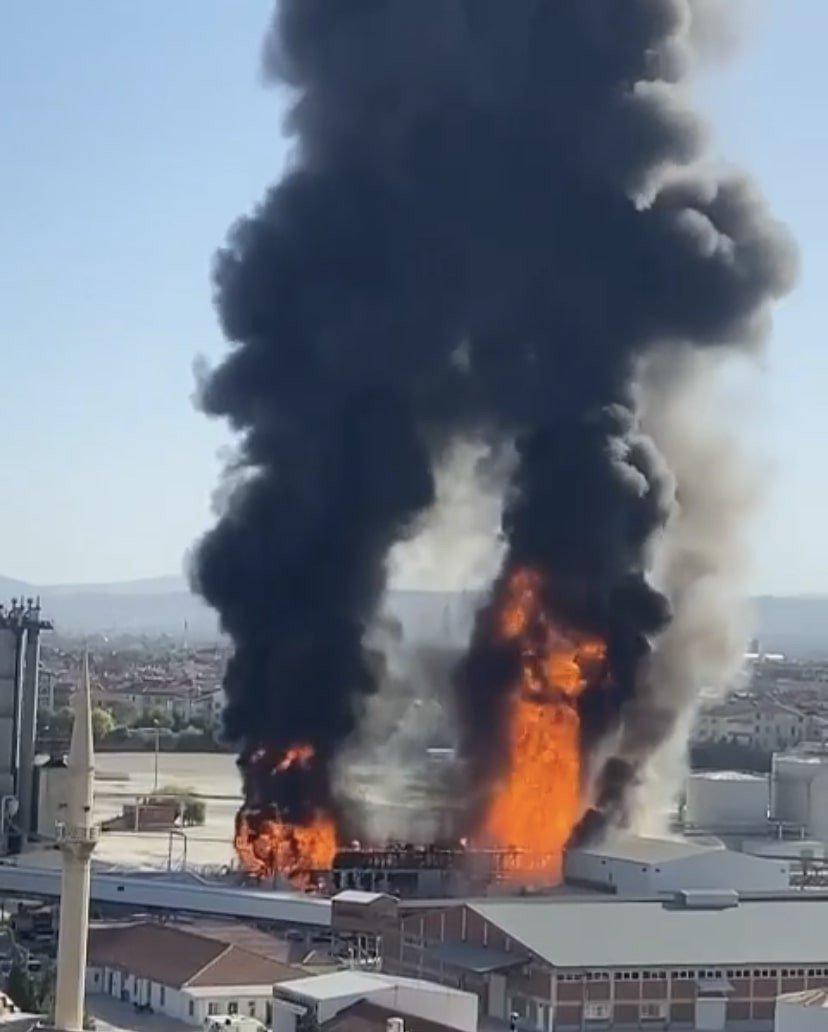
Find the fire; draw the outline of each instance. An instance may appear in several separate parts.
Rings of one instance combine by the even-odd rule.
[[[591,670],[604,659],[605,647],[601,641],[566,635],[553,625],[542,604],[542,578],[534,570],[520,569],[513,573],[506,588],[497,628],[502,640],[519,642],[521,653],[519,681],[515,686],[510,719],[508,773],[491,802],[484,824],[484,837],[502,847],[518,850],[523,856],[524,867],[547,877],[560,878],[563,848],[583,812],[578,699],[586,687]]]
[[[249,813],[243,810],[238,815],[234,845],[243,868],[249,873],[261,878],[280,874],[298,888],[305,889],[310,887],[314,872],[326,870],[331,867],[337,848],[337,836],[334,821],[321,811],[316,812],[309,823],[293,824],[280,819],[277,812],[270,814]],[[316,754],[310,745],[297,745],[286,750],[273,766],[273,773],[277,775],[293,768],[309,769]],[[266,758],[264,753],[257,760]]]
[[[295,766],[306,768],[309,766],[315,755],[313,747],[306,745],[300,745],[289,748],[281,759],[274,765],[274,772],[282,772]]]

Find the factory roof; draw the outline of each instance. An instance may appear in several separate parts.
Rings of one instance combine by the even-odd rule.
[[[280,989],[292,995],[307,1000],[331,1000],[359,994],[370,995],[387,986],[377,975],[348,970],[316,976],[307,976],[281,982]]]
[[[767,775],[758,774],[741,771],[731,770],[710,770],[693,772],[688,776],[688,780],[693,781],[738,782],[762,783],[763,784],[767,782]]]
[[[384,900],[394,900],[394,897],[384,893],[363,891],[361,890],[348,889],[344,890],[333,896],[332,901],[335,903],[342,903],[362,905],[369,905]]]
[[[472,903],[469,907],[524,947],[554,966],[571,968],[642,967],[749,964],[770,965],[828,963],[828,936],[824,933],[828,916],[828,898],[785,897],[745,901],[729,909],[684,909],[659,901],[632,901],[620,899],[570,902],[560,901],[497,901]]]
[[[645,864],[661,863],[688,858],[723,849],[722,844],[716,840],[677,840],[657,838],[628,836],[612,840],[598,846],[581,848],[572,852],[596,857]]]

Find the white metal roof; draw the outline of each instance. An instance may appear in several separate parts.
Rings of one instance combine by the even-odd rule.
[[[357,995],[368,997],[382,990],[397,987],[415,989],[423,993],[466,997],[467,993],[454,988],[420,979],[377,973],[369,973],[352,970],[346,970],[282,982],[276,987],[279,991],[287,990],[289,994],[305,999],[314,1000],[329,1000]]]
[[[696,856],[723,848],[722,844],[714,841],[706,840],[704,842],[646,837],[625,836],[606,842],[599,846],[583,848],[575,851],[583,855],[644,864],[662,863]]]
[[[330,1000],[360,994],[369,995],[387,987],[387,982],[373,975],[353,970],[348,970],[313,976],[286,981],[279,984],[278,988],[305,999],[320,1000]]]
[[[765,784],[769,781],[767,775],[761,775],[741,771],[723,770],[714,770],[710,771],[692,772],[686,780],[696,782],[700,781],[707,782],[733,782],[760,783]]]
[[[384,893],[374,892],[369,892],[360,890],[348,889],[340,892],[333,897],[333,902],[338,903],[347,903],[363,905],[368,905],[384,899],[392,900],[395,898]]]
[[[579,968],[606,967],[712,966],[740,964],[772,965],[828,963],[828,898],[789,898],[741,901],[737,907],[721,910],[684,910],[659,901],[605,900],[569,902],[563,901],[499,901],[470,903],[470,908],[504,931],[511,938],[555,966]]]

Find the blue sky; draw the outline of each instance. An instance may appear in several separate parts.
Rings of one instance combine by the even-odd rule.
[[[40,582],[122,579],[179,571],[188,544],[207,526],[225,432],[192,409],[193,359],[199,353],[216,358],[223,349],[210,304],[210,257],[234,218],[253,204],[284,161],[278,96],[261,85],[257,58],[270,0],[144,0],[140,5],[86,0],[5,0],[0,7],[0,241],[0,419],[6,442],[0,463],[5,488],[0,513],[0,573]],[[828,440],[828,361],[822,343],[828,272],[828,206],[822,193],[828,170],[828,120],[824,116],[826,0],[743,0],[755,17],[730,65],[707,76],[701,95],[717,129],[717,152],[751,169],[801,244],[804,271],[798,291],[779,311],[769,355],[761,437],[775,468],[757,539],[756,590],[828,592],[828,546],[823,528],[828,500],[822,442]]]

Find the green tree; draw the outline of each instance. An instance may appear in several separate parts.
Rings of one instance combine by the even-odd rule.
[[[40,1008],[40,1001],[38,997],[37,987],[29,974],[19,962],[15,961],[6,980],[6,993],[21,1010],[31,1013],[38,1013]]]
[[[191,826],[204,824],[206,817],[206,803],[192,787],[172,785],[162,785],[150,798],[154,802],[163,802],[176,801],[178,812],[183,824]]]
[[[189,797],[184,803],[184,807],[182,817],[183,823],[190,826],[203,825],[206,819],[206,804],[204,800],[199,798]]]
[[[40,737],[51,731],[55,716],[55,712],[51,709],[44,707],[37,710],[37,735]]]
[[[74,717],[71,707],[65,706],[56,711],[53,718],[51,728],[54,733],[60,735],[70,735]]]
[[[136,726],[145,727],[155,727],[167,729],[171,729],[173,723],[172,719],[165,711],[156,708],[148,711],[137,717],[136,722]]]
[[[112,714],[108,709],[101,707],[94,707],[91,713],[91,720],[94,740],[98,742],[112,733],[115,727],[115,720]]]

